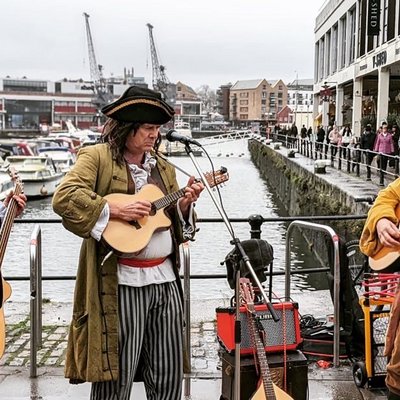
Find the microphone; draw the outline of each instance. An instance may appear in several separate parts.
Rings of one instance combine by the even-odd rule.
[[[190,137],[179,134],[178,132],[173,129],[171,129],[166,133],[166,138],[169,142],[173,142],[177,141],[182,143],[186,145],[187,144],[193,144],[198,146],[201,147],[201,144],[197,141]]]

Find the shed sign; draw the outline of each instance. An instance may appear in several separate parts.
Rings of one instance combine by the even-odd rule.
[[[368,0],[368,5],[367,32],[368,36],[375,36],[379,34],[380,28],[380,5],[381,1],[379,0]]]

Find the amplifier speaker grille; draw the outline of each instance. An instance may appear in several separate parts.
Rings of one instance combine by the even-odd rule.
[[[300,328],[300,324],[298,312],[298,307],[296,303],[275,303],[273,306],[279,319],[278,323],[274,321],[268,309],[264,304],[255,306],[255,312],[266,334],[266,343],[265,352],[278,352],[283,350],[286,345],[286,350],[295,350],[301,342]],[[235,345],[235,338],[234,334],[235,328],[235,307],[222,308],[220,307],[216,309],[217,317],[217,333],[218,339],[221,344],[230,354],[234,353]],[[241,354],[249,354],[253,353],[253,347],[249,325],[248,314],[245,307],[240,307],[240,311],[239,318],[241,322]]]

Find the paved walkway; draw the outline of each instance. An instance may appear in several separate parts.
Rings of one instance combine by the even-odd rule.
[[[90,384],[78,385],[69,385],[63,374],[64,356],[66,348],[71,305],[54,303],[44,304],[43,315],[42,346],[37,353],[38,375],[36,379],[30,379],[30,337],[29,304],[6,303],[7,337],[6,353],[0,361],[0,399],[21,400],[89,399]],[[219,399],[222,392],[221,365],[219,354],[220,347],[216,335],[214,314],[216,300],[194,306],[191,328],[192,362],[192,373],[186,380],[185,386],[190,396],[183,395],[183,399],[202,400]],[[357,389],[353,381],[350,363],[342,362],[340,368],[321,369],[314,363],[309,363],[308,372],[309,400],[382,400],[387,399],[383,390]],[[143,384],[135,384],[134,395],[135,400],[146,400]],[[315,305],[310,305],[317,312],[323,310],[317,306],[324,303],[325,294],[316,299]],[[305,313],[310,311],[304,308]]]

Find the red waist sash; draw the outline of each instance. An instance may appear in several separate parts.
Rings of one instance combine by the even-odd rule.
[[[144,259],[122,258],[118,258],[118,263],[122,264],[123,265],[138,268],[147,268],[154,267],[163,263],[167,258],[168,257],[160,257],[162,258],[150,259]]]

